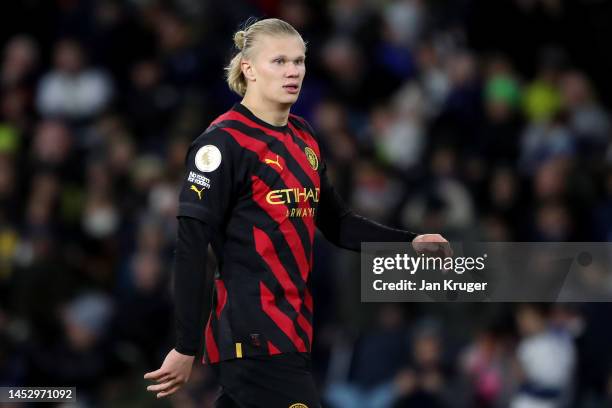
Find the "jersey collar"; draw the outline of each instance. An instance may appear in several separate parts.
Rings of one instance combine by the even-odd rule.
[[[272,130],[285,133],[284,132],[287,130],[288,126],[287,124],[283,126],[275,126],[270,124],[259,118],[254,114],[245,106],[238,102],[233,106],[232,110],[236,111],[242,114],[260,125]]]

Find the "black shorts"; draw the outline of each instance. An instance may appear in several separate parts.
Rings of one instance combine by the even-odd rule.
[[[258,356],[240,359],[226,360],[212,366],[217,375],[221,388],[220,394],[215,403],[215,408],[320,408],[321,406],[312,375],[310,354],[306,353],[287,353],[271,356]]]

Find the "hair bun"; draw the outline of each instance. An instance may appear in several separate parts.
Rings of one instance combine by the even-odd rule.
[[[234,36],[234,42],[237,49],[242,50],[244,47],[246,39],[246,32],[243,30],[239,30],[241,31],[236,32]]]

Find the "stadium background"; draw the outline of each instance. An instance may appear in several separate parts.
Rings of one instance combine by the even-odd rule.
[[[238,98],[228,91],[221,74],[232,52],[231,35],[248,16],[276,16],[292,23],[308,42],[307,76],[295,112],[307,118],[318,132],[337,190],[358,212],[379,221],[417,231],[442,233],[451,240],[530,241],[609,241],[612,236],[612,144],[609,109],[612,102],[611,2],[594,0],[475,0],[197,1],[30,0],[2,6],[0,87],[0,386],[76,385],[81,406],[210,406],[216,385],[209,369],[197,365],[185,390],[163,402],[146,393],[142,374],[158,366],[174,341],[169,280],[176,225],[177,190],[183,176],[183,160],[189,142]],[[524,311],[511,304],[360,304],[358,256],[335,249],[318,236],[314,274],[315,318],[315,376],[330,406],[505,407],[517,390],[517,349],[529,336],[515,323]],[[555,361],[576,360],[573,369],[566,365],[569,407],[604,407],[612,405],[612,307],[607,304],[555,305],[546,320],[570,345],[555,354]],[[540,375],[554,377],[562,368],[549,365],[551,351],[544,349],[531,362],[550,369]]]

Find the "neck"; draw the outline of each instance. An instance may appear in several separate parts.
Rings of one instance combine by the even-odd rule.
[[[268,102],[247,92],[241,102],[241,104],[248,108],[254,115],[265,122],[275,126],[286,126],[288,119],[291,105],[288,105]]]

